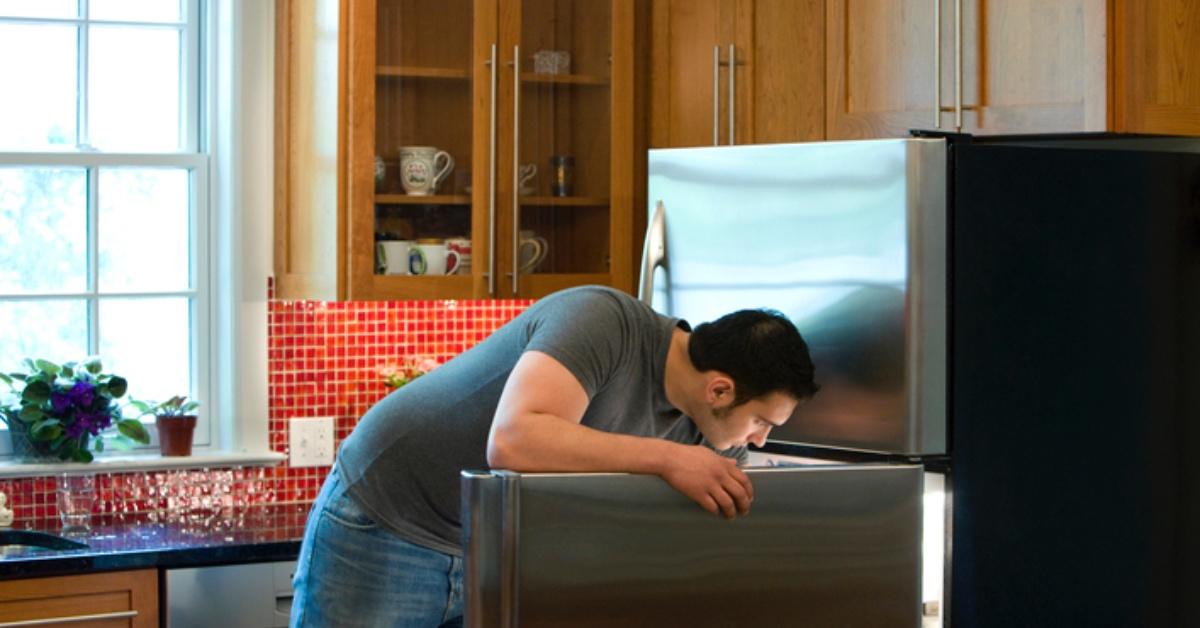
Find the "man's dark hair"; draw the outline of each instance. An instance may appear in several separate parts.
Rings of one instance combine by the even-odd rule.
[[[811,397],[819,388],[814,381],[814,368],[807,345],[793,323],[778,311],[767,309],[751,309],[733,312],[713,321],[698,325],[691,334],[688,343],[688,355],[694,366],[702,372],[712,370],[724,372],[734,380],[736,392],[734,406],[779,391],[800,400]]]

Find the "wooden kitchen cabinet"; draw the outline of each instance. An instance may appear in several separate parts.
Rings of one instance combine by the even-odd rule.
[[[20,625],[53,625],[124,626],[132,628],[157,628],[159,624],[158,597],[158,574],[156,569],[108,572],[80,575],[0,581],[0,623]]]
[[[819,140],[824,138],[824,0],[653,0],[651,23],[651,146],[657,148]]]
[[[1114,4],[1114,35],[1115,131],[1166,134],[1200,135],[1200,3],[1193,0],[1116,0]]]
[[[1108,128],[1107,37],[1107,0],[1009,0],[1003,3],[975,0],[828,0],[826,4],[827,62],[827,138],[846,139],[907,136],[909,129],[940,129],[979,134],[1102,131]],[[961,19],[961,34],[956,34],[957,20]]]
[[[595,283],[633,290],[634,241],[642,230],[634,225],[639,154],[635,65],[637,0],[448,0],[434,4],[417,0],[375,0],[349,3],[347,34],[346,178],[342,200],[347,218],[346,273],[349,299],[536,298],[567,286]],[[459,275],[409,276],[383,273],[376,252],[377,240],[471,239],[471,265]],[[456,164],[432,195],[406,194],[401,181],[400,147],[429,146],[448,153]],[[552,165],[566,157],[571,165],[557,172]],[[376,156],[383,160],[382,178],[376,178]]]

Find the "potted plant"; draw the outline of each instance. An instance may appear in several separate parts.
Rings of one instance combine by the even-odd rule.
[[[120,376],[104,373],[99,359],[91,359],[82,363],[68,362],[61,365],[42,359],[27,359],[23,360],[28,372],[0,373],[0,380],[9,386],[13,397],[0,407],[0,419],[8,425],[15,459],[26,461],[64,460],[89,463],[94,457],[93,452],[103,452],[105,441],[101,434],[115,427],[118,441],[125,439],[145,444],[149,443],[149,434],[136,418],[124,418],[117,400],[127,391],[127,381]]]
[[[156,418],[156,426],[159,436],[160,448],[162,456],[187,456],[191,455],[194,430],[197,419],[196,410],[200,403],[183,395],[178,395],[158,403],[134,400],[130,403],[144,414],[153,414]]]

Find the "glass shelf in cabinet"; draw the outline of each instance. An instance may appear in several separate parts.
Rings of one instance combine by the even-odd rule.
[[[383,65],[377,66],[376,73],[377,77],[410,78],[442,79],[453,80],[466,80],[470,78],[470,72],[466,69],[417,66],[404,66]]]
[[[388,194],[380,193],[375,195],[375,204],[386,205],[469,205],[472,198],[468,195],[426,195]]]
[[[519,199],[522,206],[566,206],[589,207],[601,207],[609,205],[609,199],[605,198],[580,196],[524,196]]]
[[[521,79],[523,83],[578,85],[607,86],[611,82],[607,76],[597,75],[573,74],[551,74],[527,72],[522,72]]]

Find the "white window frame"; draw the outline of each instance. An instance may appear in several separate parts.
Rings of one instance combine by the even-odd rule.
[[[274,464],[284,457],[269,450],[267,387],[267,284],[272,264],[273,173],[274,2],[231,0],[186,0],[191,17],[187,45],[200,62],[187,65],[193,75],[180,82],[201,89],[183,107],[187,120],[187,149],[208,148],[207,154],[198,152],[139,155],[109,155],[98,153],[3,153],[0,163],[84,165],[94,167],[153,164],[188,167],[192,173],[192,223],[197,244],[192,257],[194,300],[193,375],[197,392],[204,394],[209,420],[204,436],[198,429],[195,455],[189,459],[145,461],[147,453],[156,458],[157,450],[139,452],[142,456],[104,455],[91,464],[107,471],[221,464]],[[0,477],[46,472],[75,465],[15,465],[0,461]],[[0,454],[11,453],[7,437],[0,438]]]

